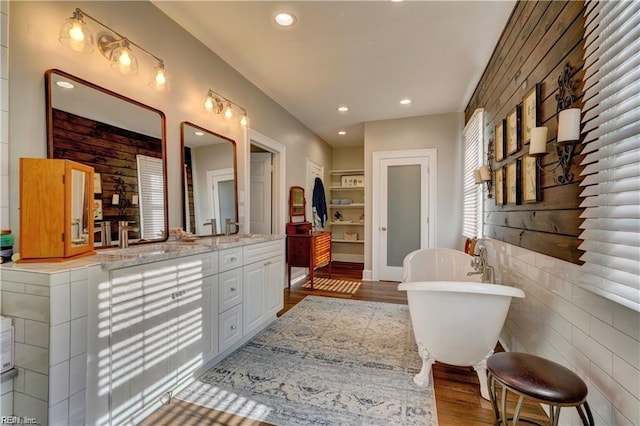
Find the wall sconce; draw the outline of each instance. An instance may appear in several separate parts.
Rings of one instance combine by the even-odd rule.
[[[473,174],[475,183],[478,184],[486,184],[487,197],[492,199],[492,183],[491,170],[488,165],[483,165],[478,169],[474,170]]]
[[[131,48],[132,45],[144,52],[157,61],[157,65],[152,70],[149,77],[148,85],[157,91],[169,91],[168,75],[163,60],[148,51],[90,15],[76,7],[72,16],[66,19],[60,29],[59,42],[77,52],[90,53],[94,51],[94,39],[84,19],[85,17],[90,19],[115,34],[117,37],[107,34],[101,36],[98,40],[98,49],[112,64],[112,68],[126,75],[133,75],[138,74],[138,61]]]
[[[552,171],[562,167],[562,175],[556,176],[556,180],[561,186],[573,182],[573,174],[569,172],[572,159],[575,153],[575,146],[580,140],[580,133],[581,111],[579,108],[569,108],[574,102],[575,97],[574,88],[574,83],[571,79],[571,67],[567,64],[558,80],[558,94],[556,95],[557,105],[558,128],[555,146],[558,158],[558,163]],[[531,129],[531,139],[529,149],[529,155],[540,157],[547,154],[546,149],[548,131],[548,127],[537,127]],[[540,170],[544,170],[538,157],[536,164]]]
[[[234,115],[233,106],[237,107],[242,112],[242,116],[240,120],[240,124],[245,127],[248,123],[248,117],[245,109],[227,98],[209,89],[204,102],[204,109],[218,114],[224,113],[224,117],[227,119],[231,119]]]

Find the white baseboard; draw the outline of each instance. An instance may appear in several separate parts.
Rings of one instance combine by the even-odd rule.
[[[362,279],[364,281],[372,281],[372,271],[370,270],[363,270]]]

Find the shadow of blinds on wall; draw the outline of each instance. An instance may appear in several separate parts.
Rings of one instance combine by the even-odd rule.
[[[583,241],[579,248],[586,251],[581,258],[584,262],[582,283],[585,288],[640,313],[640,2],[604,2],[588,1],[585,10],[585,77],[583,129],[585,158],[581,164],[586,166],[581,174],[585,176],[580,185],[585,187],[580,197],[586,197],[581,206],[586,209],[581,216],[584,220],[580,237]]]
[[[463,130],[463,214],[462,235],[468,238],[482,237],[482,199],[481,186],[476,183],[474,177],[474,170],[478,169],[482,163],[483,149],[484,109],[480,108],[475,110],[472,116]]]

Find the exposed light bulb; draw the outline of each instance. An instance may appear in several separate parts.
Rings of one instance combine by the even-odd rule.
[[[247,116],[245,115],[247,114],[243,115],[240,121],[241,126],[246,126],[248,123]]]
[[[224,113],[225,118],[227,119],[231,119],[233,115],[232,108],[230,103],[228,103]]]
[[[131,65],[131,58],[128,51],[124,49],[123,50],[123,51],[119,58],[119,62],[121,66],[128,67],[132,66]]]
[[[78,22],[74,22],[72,25],[71,29],[69,31],[69,35],[71,39],[75,42],[83,42],[85,38],[85,35],[83,31],[82,24],[83,23]]]
[[[169,82],[168,73],[165,68],[162,60],[159,60],[158,65],[152,70],[148,85],[158,91],[169,91]]]
[[[165,70],[158,70],[155,80],[157,84],[162,85],[164,85],[166,82],[166,77],[164,71]]]
[[[205,109],[209,111],[212,111],[214,106],[214,98],[213,100],[212,96],[208,95],[205,100],[204,105]]]

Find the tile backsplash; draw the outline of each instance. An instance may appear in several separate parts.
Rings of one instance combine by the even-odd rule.
[[[579,284],[580,266],[514,246],[497,240],[487,239],[486,244],[489,264],[495,268],[497,282],[521,288],[527,295],[524,299],[513,300],[507,321],[501,336],[501,341],[510,351],[525,352],[548,358],[573,370],[584,379],[589,388],[588,400],[597,424],[612,425],[640,425],[640,314],[625,307],[581,288]],[[563,409],[560,424],[581,424],[575,410]]]

